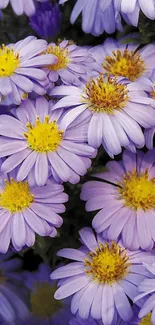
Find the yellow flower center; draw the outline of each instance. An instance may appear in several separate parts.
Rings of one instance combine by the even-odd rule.
[[[128,269],[130,265],[129,259],[126,254],[125,249],[123,249],[118,245],[114,242],[111,243],[113,244],[105,243],[104,245],[100,244],[100,247],[95,250],[94,252],[90,252],[84,262],[85,269],[87,274],[92,277],[94,281],[97,281],[101,283],[106,283],[111,284],[124,278],[127,273],[128,273]]]
[[[89,109],[94,112],[99,113],[104,112],[108,114],[112,114],[117,110],[121,110],[125,105],[128,99],[128,91],[126,86],[122,84],[119,84],[116,79],[111,78],[105,79],[102,75],[95,79],[91,79],[88,83],[87,81],[86,87],[84,90],[87,96],[87,99],[83,94],[82,98],[82,102],[85,102],[89,104]]]
[[[19,67],[20,63],[19,54],[16,54],[14,50],[15,49],[9,48],[3,44],[0,49],[0,77],[4,77],[13,75],[14,71]]]
[[[137,175],[137,173],[134,169],[132,173],[129,173],[125,174],[122,182],[118,184],[120,187],[118,190],[121,195],[121,196],[125,201],[125,205],[135,210],[140,209],[146,210],[153,209],[155,208],[155,180],[154,178],[150,180],[148,178],[148,172],[146,168],[146,172],[140,175]]]
[[[10,182],[6,180],[5,183],[6,183],[5,187],[0,194],[0,206],[8,210],[12,212],[10,213],[20,212],[24,210],[25,208],[30,207],[30,205],[33,201],[34,196],[33,195],[30,190],[29,186],[27,182],[19,182],[13,181],[15,180],[11,178]]]
[[[31,308],[32,314],[38,317],[43,318],[50,317],[59,311],[62,307],[62,302],[54,299],[54,294],[56,290],[56,286],[52,285],[48,283],[44,282],[45,283],[37,283],[35,287],[35,291],[31,294]]]
[[[128,51],[127,49],[123,51],[123,52],[119,50],[113,51],[111,56],[106,56],[103,65],[103,67],[108,74],[111,74],[115,76],[122,76],[127,78],[131,81],[135,81],[137,79],[142,75],[145,70],[145,64],[139,53],[134,51]]]
[[[63,133],[64,132],[58,129],[58,125],[55,120],[51,122],[49,121],[50,117],[46,116],[44,121],[43,123],[41,122],[39,117],[36,118],[36,122],[34,126],[30,123],[26,124],[28,131],[28,132],[24,134],[26,138],[30,148],[36,151],[41,153],[45,153],[51,151],[56,151],[56,150],[60,143],[62,139]]]
[[[59,61],[55,64],[52,64],[46,67],[48,68],[48,69],[56,71],[62,69],[66,68],[67,67],[69,62],[70,62],[70,60],[68,56],[69,53],[68,50],[57,45],[49,45],[48,49],[44,52],[47,54],[52,54],[56,56],[58,60]]]
[[[139,324],[140,325],[152,325],[151,318],[151,313],[148,314],[144,317],[142,318]]]

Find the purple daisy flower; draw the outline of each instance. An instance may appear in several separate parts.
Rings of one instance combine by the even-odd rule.
[[[87,169],[91,166],[91,162],[90,158],[96,156],[96,150],[87,144],[87,133],[88,123],[84,122],[79,124],[74,123],[69,127],[64,130],[63,126],[64,116],[62,115],[62,111],[53,111],[52,107],[53,105],[52,101],[48,102],[44,97],[38,97],[35,102],[28,100],[24,101],[19,108],[16,109],[16,118],[4,115],[0,115],[0,134],[2,135],[0,138],[0,149],[1,147],[0,157],[9,156],[2,165],[2,170],[6,173],[14,169],[15,167],[21,165],[17,173],[17,180],[22,182],[28,175],[28,180],[35,178],[37,185],[41,186],[45,185],[50,173],[57,182],[68,181],[74,184],[79,182],[80,176],[86,175]]]
[[[19,269],[21,265],[21,264],[20,260],[16,258],[12,258],[12,253],[8,252],[6,255],[0,254],[0,300],[1,304],[0,313],[0,317],[2,320],[0,323],[2,325],[6,323],[11,325],[15,325],[17,319],[21,319],[21,320],[25,318],[29,315],[29,313],[28,309],[25,304],[25,293],[22,292],[21,288],[22,278],[22,274],[19,273]]]
[[[58,60],[55,56],[46,54],[40,55],[43,51],[47,49],[47,41],[39,39],[33,36],[28,36],[28,37],[14,44],[10,44],[6,46],[2,45],[0,49],[0,63],[1,67],[0,72],[0,100],[4,98],[8,99],[12,102],[16,104],[20,104],[21,100],[27,98],[27,94],[33,91],[41,95],[46,93],[45,86],[48,82],[46,74],[43,70],[39,69],[48,64],[54,63]]]
[[[144,133],[145,137],[146,145],[148,149],[153,149],[153,142],[155,131],[155,126],[151,127],[153,128],[145,129]],[[155,71],[154,69],[151,77],[149,81],[147,82],[150,83],[151,87],[152,88],[150,92],[148,93],[151,98],[154,99],[154,103],[155,101]]]
[[[150,44],[138,50],[139,44],[132,43],[130,44],[121,44],[121,42],[111,38],[107,38],[103,44],[94,47],[90,49],[90,53],[96,62],[96,69],[98,72],[102,72],[109,75],[113,75],[115,77],[119,77],[124,78],[131,81],[139,81],[143,83],[147,83],[147,80],[145,79],[150,77],[154,68],[155,44]]]
[[[50,43],[47,50],[44,52],[53,56],[51,57],[56,57],[58,61],[53,63],[44,69],[46,71],[49,78],[49,81],[53,83],[53,87],[55,82],[63,83],[69,85],[75,85],[79,86],[80,85],[82,80],[84,80],[88,78],[87,76],[90,69],[89,65],[94,61],[89,55],[89,52],[87,48],[77,46],[76,44],[71,43],[67,40],[64,40],[57,45],[54,43]]]
[[[20,15],[25,14],[29,16],[33,15],[35,12],[35,1],[33,0],[4,0],[0,0],[0,9],[5,9],[8,5],[10,3],[15,14]],[[46,1],[44,0],[35,0],[38,1]]]
[[[115,29],[122,30],[121,19],[119,11],[114,8],[114,5],[113,0],[106,1],[104,0],[77,0],[75,5],[71,14],[70,20],[72,24],[75,22],[80,13],[82,13],[82,28],[85,33],[90,33],[94,35],[94,36],[98,36],[102,34],[105,30],[108,34],[114,33]],[[67,1],[65,0],[60,0],[59,3],[62,4]]]
[[[105,149],[111,157],[121,152],[123,146],[132,151],[136,151],[135,147],[143,147],[145,142],[144,136],[141,127],[148,128],[155,125],[155,111],[151,105],[154,105],[154,99],[147,97],[146,90],[150,90],[152,87],[139,81],[126,83],[126,81],[121,80],[111,77],[105,77],[102,75],[96,78],[92,78],[80,87],[64,86],[55,87],[51,93],[54,96],[65,96],[54,105],[53,109],[70,108],[64,118],[64,126],[68,127],[70,123],[77,119],[85,119],[86,115],[89,121],[88,134],[88,144],[96,148],[97,148],[102,144]]]
[[[22,249],[26,244],[29,247],[33,246],[35,241],[35,233],[41,236],[48,236],[55,237],[57,233],[55,228],[59,228],[62,225],[63,221],[59,214],[65,211],[63,203],[68,200],[68,196],[63,191],[64,189],[62,185],[58,184],[54,184],[50,182],[46,185],[42,187],[39,187],[35,185],[31,185],[26,181],[17,181],[16,172],[15,170],[7,175],[1,173],[0,178],[1,189],[0,190],[0,217],[1,221],[0,232],[0,253],[6,253],[10,244],[11,239],[13,247],[18,251]]]
[[[28,272],[25,273],[26,278],[25,280],[25,284],[29,291],[31,316],[24,325],[28,324],[52,325],[69,325],[69,321],[72,317],[69,304],[69,299],[65,299],[61,302],[54,299],[54,293],[56,289],[56,283],[50,280],[50,270],[49,266],[45,264],[40,264],[38,271],[32,273]]]
[[[155,324],[155,263],[151,264],[144,263],[144,265],[147,271],[151,272],[150,273],[149,279],[145,279],[140,283],[138,288],[141,293],[133,300],[137,303],[138,300],[145,297],[146,298],[147,298],[142,307],[138,315],[139,318],[148,322],[143,323],[145,322],[144,321],[139,324]]]
[[[41,37],[47,39],[55,37],[59,32],[60,31],[61,19],[61,13],[58,5],[55,3],[52,5],[49,1],[45,1],[40,3],[38,3],[36,10],[35,15],[31,16],[30,19],[30,25],[35,32]]]
[[[131,319],[133,314],[128,298],[132,300],[134,299],[138,292],[137,287],[142,280],[147,277],[149,273],[145,268],[141,261],[152,263],[155,259],[154,252],[144,252],[140,250],[134,251],[133,252],[126,249],[123,245],[121,241],[117,242],[110,242],[106,241],[99,235],[95,236],[91,228],[83,228],[80,232],[80,239],[83,245],[80,249],[72,249],[68,248],[60,250],[56,255],[75,261],[65,266],[60,267],[51,273],[51,279],[56,280],[61,279],[58,283],[58,288],[54,295],[55,299],[60,300],[72,295],[71,310],[74,315],[78,312],[81,319],[88,319],[89,316],[96,320],[102,319],[104,325],[110,325],[112,322],[118,314],[122,320],[127,321]]]
[[[149,0],[128,0],[130,1],[122,0],[114,0],[114,4],[116,9],[123,14],[123,18],[131,23],[132,25],[137,26],[139,18],[140,10],[150,19],[154,20],[155,18],[155,1],[153,0],[147,1]]]
[[[92,224],[97,233],[103,233],[103,237],[106,235],[109,240],[117,240],[121,234],[121,236],[124,246],[134,251],[140,247],[143,249],[152,249],[155,241],[155,184],[154,180],[155,174],[155,159],[154,155],[155,151],[153,150],[146,153],[139,152],[136,154],[128,151],[124,151],[122,161],[118,162],[114,161],[110,162],[106,165],[107,171],[102,173],[92,175],[100,179],[99,181],[91,181],[84,184],[81,195],[81,199],[87,201],[86,206],[86,211],[100,210],[94,218]]]

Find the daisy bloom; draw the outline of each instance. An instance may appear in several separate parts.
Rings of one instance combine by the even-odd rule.
[[[102,34],[104,31],[110,34],[114,32],[116,28],[117,29],[121,31],[122,30],[121,19],[119,11],[114,8],[114,5],[113,0],[106,1],[104,0],[88,0],[80,1],[82,0],[77,0],[75,5],[71,14],[70,20],[72,24],[75,22],[81,12],[82,14],[82,28],[85,33],[90,33],[94,35],[94,36],[98,36]],[[60,0],[59,3],[62,4],[68,0]]]
[[[139,318],[141,318],[141,320],[140,324],[148,325],[155,324],[155,263],[151,264],[144,263],[144,265],[147,271],[151,272],[150,273],[149,279],[145,279],[140,283],[138,288],[140,292],[140,294],[133,300],[137,303],[138,300],[144,297],[146,298],[146,300],[142,306],[142,307],[138,315]],[[143,321],[144,319],[145,321],[145,322]]]
[[[45,68],[45,72],[46,71],[49,78],[49,81],[53,83],[53,87],[54,86],[54,82],[60,81],[65,84],[70,85],[75,85],[79,86],[81,83],[81,81],[87,79],[87,74],[90,69],[87,65],[94,61],[90,56],[89,58],[89,52],[87,48],[77,46],[77,45],[72,43],[67,40],[64,40],[58,44],[52,43],[50,43],[47,49],[44,53],[53,55],[51,56],[57,58],[57,62],[55,64],[54,62],[50,65]]]
[[[145,137],[146,145],[148,149],[153,149],[153,143],[155,131],[155,126],[151,127],[153,128],[145,129],[144,133]],[[148,94],[154,101],[155,104],[155,71],[154,69],[151,77],[149,81],[147,82],[150,83],[151,87],[151,91],[149,92],[148,93]]]
[[[87,201],[86,206],[86,211],[100,210],[94,218],[92,224],[97,233],[104,233],[105,229],[108,240],[117,240],[121,234],[121,236],[124,246],[130,249],[134,250],[140,247],[145,250],[153,247],[155,240],[155,164],[155,151],[153,150],[146,153],[139,152],[136,154],[128,151],[124,151],[122,161],[117,162],[115,161],[109,162],[106,166],[108,171],[92,175],[99,179],[99,181],[91,181],[84,184],[81,195],[81,199]]]
[[[8,5],[10,3],[12,7],[12,8],[16,15],[20,15],[25,14],[29,16],[30,16],[34,14],[36,9],[35,8],[35,1],[33,0],[0,0],[0,9],[5,9]],[[36,0],[39,1],[46,1],[44,0]]]
[[[51,56],[46,54],[40,55],[47,47],[47,41],[39,39],[33,36],[28,36],[28,37],[14,44],[10,44],[6,46],[3,44],[0,49],[0,100],[7,99],[11,102],[16,104],[20,104],[21,100],[27,98],[27,94],[33,91],[41,95],[46,93],[44,87],[48,82],[46,74],[43,70],[39,69],[48,64],[53,63],[57,61],[56,57],[52,55]]]
[[[23,282],[23,275],[22,273],[20,274],[19,270],[21,266],[21,262],[20,260],[16,258],[12,258],[13,254],[9,251],[6,255],[0,254],[0,295],[1,306],[0,311],[0,320],[3,319],[0,323],[2,325],[6,323],[8,325],[12,325],[16,324],[15,320],[19,319],[23,319],[27,317],[28,317],[29,313],[27,306],[26,308],[25,299],[25,294],[21,289],[21,285]]]
[[[155,18],[155,1],[153,0],[128,0],[130,1],[122,0],[114,0],[114,4],[116,9],[122,13],[124,18],[128,18],[127,19],[132,25],[137,26],[139,18],[140,10],[150,19],[154,20]]]
[[[97,148],[102,144],[105,149],[111,157],[121,152],[123,146],[134,152],[136,147],[143,147],[145,142],[143,133],[141,127],[148,128],[155,125],[155,111],[151,105],[154,105],[154,100],[148,97],[145,91],[147,87],[150,91],[151,86],[138,82],[129,82],[128,84],[116,78],[100,76],[96,78],[92,78],[80,87],[64,86],[55,87],[51,93],[54,96],[64,96],[54,105],[53,109],[64,108],[70,108],[64,118],[64,123],[66,127],[77,118],[84,119],[86,115],[89,120],[88,135],[88,144],[96,148]]]
[[[108,75],[112,75],[118,77],[124,78],[131,81],[135,81],[139,80],[143,83],[147,82],[146,78],[150,77],[154,68],[155,44],[150,44],[138,50],[139,44],[132,43],[134,44],[121,44],[121,42],[111,38],[107,38],[103,44],[94,47],[90,49],[90,53],[96,62],[96,70],[104,73]]]
[[[35,102],[28,99],[22,103],[20,107],[16,109],[16,114],[17,118],[0,114],[0,134],[2,135],[0,138],[1,157],[9,156],[2,165],[2,170],[6,173],[14,169],[15,167],[20,165],[17,175],[17,180],[22,181],[28,176],[29,179],[34,178],[38,186],[44,186],[46,183],[50,173],[57,182],[65,182],[69,181],[74,184],[79,182],[80,176],[84,176],[91,164],[91,160],[89,158],[96,156],[96,150],[87,144],[87,130],[88,126],[86,122],[84,122],[79,125],[75,124],[63,130],[63,119],[62,112],[58,111],[56,112],[52,110],[53,103],[52,101],[48,102],[44,97],[38,97]]]
[[[69,325],[69,321],[72,317],[69,304],[69,299],[66,299],[60,302],[54,299],[54,293],[56,289],[56,285],[55,282],[50,280],[50,269],[48,265],[42,263],[37,271],[33,272],[25,272],[25,285],[27,288],[29,293],[30,307],[31,312],[30,317],[24,325],[36,324],[45,325]]]
[[[41,236],[48,236],[55,237],[57,233],[56,228],[58,228],[62,225],[63,221],[59,214],[65,211],[63,203],[68,200],[68,196],[63,191],[64,189],[62,185],[58,184],[49,183],[41,188],[35,185],[31,187],[27,181],[18,181],[16,175],[16,170],[7,175],[1,173],[0,178],[1,189],[0,190],[0,217],[1,221],[0,234],[0,252],[5,253],[8,249],[11,240],[14,248],[18,251],[22,249],[26,244],[29,247],[33,246],[35,241],[35,233]]]
[[[142,261],[148,261],[150,264],[155,258],[153,252],[133,251],[134,252],[125,249],[121,242],[107,242],[100,236],[95,236],[91,228],[83,228],[80,232],[80,239],[83,245],[80,249],[63,249],[58,252],[58,256],[64,257],[76,261],[59,268],[52,272],[51,277],[52,280],[62,279],[58,283],[59,288],[57,290],[54,295],[55,299],[60,300],[72,295],[71,310],[73,314],[78,313],[82,319],[86,319],[90,316],[94,319],[98,320],[102,318],[103,324],[107,325],[111,324],[114,318],[118,314],[125,322],[131,319],[133,315],[132,309],[129,302],[128,297],[132,300],[136,296],[138,291],[137,289],[140,279],[144,279],[144,272],[145,268],[142,263]],[[145,279],[149,272],[145,271]]]

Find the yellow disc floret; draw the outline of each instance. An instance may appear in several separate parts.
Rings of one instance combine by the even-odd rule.
[[[118,190],[121,196],[125,201],[125,205],[135,210],[140,209],[146,210],[153,209],[155,208],[155,179],[150,179],[149,180],[147,168],[144,174],[138,175],[136,171],[134,169],[132,173],[128,173],[124,175],[123,180],[122,182],[118,184],[120,186]]]
[[[48,69],[56,71],[61,69],[65,69],[70,61],[69,56],[69,51],[66,49],[57,45],[49,45],[48,49],[46,50],[46,54],[52,54],[56,56],[58,60],[57,63],[47,66]]]
[[[148,314],[144,317],[142,318],[139,324],[140,325],[152,325],[151,318],[151,313]]]
[[[46,283],[38,283],[36,284],[34,292],[32,292],[31,297],[31,308],[32,314],[40,318],[47,318],[53,315],[58,312],[62,305],[61,301],[58,301],[54,299],[54,294],[56,290],[56,286],[45,282]]]
[[[29,182],[17,182],[13,179],[11,177],[10,181],[5,181],[6,184],[4,188],[0,194],[0,206],[8,210],[12,213],[19,212],[23,211],[25,208],[30,207],[30,206],[33,201],[34,196],[33,195],[30,190],[28,183]]]
[[[20,63],[19,54],[15,52],[13,48],[10,48],[4,45],[2,45],[0,49],[0,77],[4,77],[13,75],[13,74],[18,67],[19,67]]]
[[[82,102],[84,102],[88,103],[89,107],[90,110],[94,112],[99,113],[104,112],[108,114],[114,114],[115,111],[123,109],[128,99],[128,91],[126,86],[122,84],[119,84],[117,80],[113,78],[105,78],[101,75],[96,79],[92,79],[88,82],[86,83],[86,87],[84,91],[88,97],[86,99],[84,94],[82,97]]]
[[[36,118],[36,122],[34,126],[30,123],[27,124],[28,132],[24,134],[26,138],[30,148],[36,151],[41,153],[45,153],[51,151],[55,151],[59,145],[62,139],[63,133],[63,131],[59,130],[58,125],[55,120],[51,122],[49,121],[50,117],[46,116],[44,121],[43,123],[41,122],[39,117]]]
[[[145,64],[142,58],[138,52],[132,51],[128,51],[126,48],[123,52],[119,50],[113,51],[111,56],[106,56],[103,65],[103,67],[108,74],[116,76],[122,76],[127,78],[131,81],[134,81],[140,77],[146,69]]]
[[[111,284],[124,278],[127,273],[128,273],[128,269],[130,265],[129,259],[124,248],[123,250],[117,243],[113,242],[111,243],[113,244],[106,243],[103,245],[104,244],[100,244],[99,248],[97,248],[94,252],[90,252],[84,262],[85,269],[87,274],[92,277],[94,281],[97,281],[101,283],[106,283]]]

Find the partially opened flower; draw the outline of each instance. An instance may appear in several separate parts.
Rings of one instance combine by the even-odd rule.
[[[107,171],[103,173],[94,174],[95,178],[99,178],[99,181],[91,181],[84,184],[81,195],[82,199],[87,201],[86,206],[86,211],[100,210],[93,219],[92,225],[98,233],[103,233],[103,237],[106,230],[106,236],[111,240],[117,240],[121,236],[124,246],[133,250],[140,248],[145,249],[150,249],[154,246],[155,238],[155,166],[155,152],[152,150],[145,154],[141,152],[135,154],[128,151],[124,151],[123,156],[123,160],[118,162],[114,161],[110,162],[106,165]]]
[[[46,1],[44,0],[14,0],[0,0],[0,9],[3,9],[7,7],[9,3],[11,4],[12,8],[15,13],[15,14],[20,15],[25,14],[29,16],[33,15],[35,12],[35,1]]]
[[[69,321],[72,317],[69,304],[69,299],[66,299],[60,302],[54,299],[54,293],[56,289],[56,285],[55,282],[50,280],[50,269],[48,265],[42,263],[39,268],[36,272],[25,272],[25,285],[28,289],[29,293],[30,305],[30,312],[31,310],[30,318],[23,324],[26,325],[55,325],[69,325]]]
[[[155,111],[151,105],[154,105],[154,100],[148,97],[145,91],[152,89],[151,86],[140,82],[129,82],[128,85],[125,81],[110,77],[105,77],[101,75],[96,78],[92,78],[80,87],[66,86],[62,86],[56,87],[52,90],[51,94],[55,96],[64,96],[55,104],[53,109],[64,108],[71,108],[64,117],[65,124],[66,128],[73,120],[84,119],[86,115],[89,119],[88,136],[88,143],[96,148],[97,148],[102,144],[105,149],[111,157],[121,152],[123,146],[134,152],[136,147],[144,147],[144,136],[141,127],[148,128],[155,125]]]
[[[24,180],[27,176],[30,181],[34,178],[38,186],[42,186],[46,184],[47,180],[50,174],[58,182],[68,182],[75,183],[79,182],[80,176],[83,176],[91,165],[91,161],[89,158],[93,157],[96,153],[95,149],[87,144],[87,131],[88,125],[85,121],[79,125],[75,124],[65,129],[63,126],[64,117],[61,111],[54,112],[52,108],[53,104],[52,101],[48,102],[45,98],[40,97],[34,102],[29,100],[23,101],[22,105],[16,109],[16,114],[17,118],[9,116],[3,115],[0,116],[0,134],[2,135],[0,138],[0,157],[11,156],[6,159],[2,165],[2,170],[5,172],[9,172],[18,166],[17,178],[18,182]]]
[[[100,236],[95,236],[91,228],[83,228],[80,232],[80,239],[83,245],[80,249],[73,249],[69,248],[63,249],[58,252],[58,256],[68,258],[75,261],[67,265],[60,267],[51,273],[51,279],[55,280],[62,279],[58,283],[58,288],[54,296],[58,301],[67,297],[72,296],[71,308],[72,314],[78,313],[81,319],[86,319],[90,316],[94,319],[100,320],[102,317],[103,325],[110,325],[118,314],[125,322],[131,319],[133,315],[132,309],[129,302],[129,297],[132,301],[138,292],[137,288],[139,281],[147,277],[149,273],[142,264],[143,260],[149,263],[154,260],[154,252],[130,251],[123,246],[121,241],[110,242],[106,241]]]
[[[144,297],[147,298],[143,305],[142,306],[138,316],[141,320],[140,324],[155,324],[155,263],[151,264],[144,263],[146,270],[148,270],[150,273],[149,279],[145,279],[140,283],[138,288],[139,290],[139,295],[134,299],[137,304],[137,302],[138,300]]]
[[[150,44],[138,50],[139,44],[131,43],[129,44],[125,43],[125,38],[123,44],[121,42],[111,38],[107,38],[103,44],[94,47],[90,49],[90,53],[96,62],[96,69],[108,75],[112,75],[118,77],[124,78],[131,81],[135,81],[139,80],[142,84],[148,82],[144,79],[150,77],[154,68],[154,64],[155,44]]]
[[[119,11],[115,9],[114,5],[113,0],[106,1],[104,0],[84,0],[86,1],[77,0],[75,5],[71,14],[70,20],[72,24],[75,22],[81,12],[82,14],[82,28],[85,33],[90,33],[94,35],[95,36],[97,36],[101,34],[105,31],[110,34],[114,32],[116,28],[117,29],[122,30],[121,19]],[[66,2],[68,0],[59,0],[59,3],[62,4]]]
[[[53,63],[57,61],[56,57],[52,55],[51,56],[46,54],[40,55],[47,47],[47,41],[39,39],[33,36],[28,36],[28,37],[14,44],[10,44],[6,46],[2,45],[0,49],[0,100],[7,99],[11,102],[16,104],[20,104],[21,100],[27,98],[27,94],[33,91],[41,95],[46,93],[45,86],[48,82],[46,74],[41,68],[46,65]]]
[[[34,245],[35,239],[35,233],[41,236],[48,236],[55,237],[57,233],[56,228],[58,228],[62,225],[63,221],[59,214],[65,211],[63,203],[68,200],[68,196],[63,191],[63,186],[59,184],[47,183],[49,184],[42,187],[35,186],[37,185],[30,186],[27,181],[18,181],[16,175],[16,171],[15,171],[7,175],[1,173],[0,178],[1,189],[0,190],[0,231],[0,252],[5,253],[8,249],[11,241],[14,248],[18,251],[22,249],[26,244],[29,247]]]
[[[140,10],[150,19],[154,20],[155,18],[155,1],[153,0],[148,1],[146,0],[133,0],[135,1],[129,0],[130,1],[122,0],[114,0],[114,4],[116,9],[123,14],[124,19],[125,18],[127,17],[127,21],[129,21],[132,25],[136,26],[138,25]]]
[[[50,54],[58,59],[57,60],[56,64],[55,62],[46,67],[45,70],[47,72],[50,82],[54,83],[58,81],[65,84],[70,85],[80,85],[82,80],[88,79],[87,74],[90,69],[89,67],[88,69],[87,63],[89,64],[94,60],[90,57],[89,56],[89,52],[87,48],[77,46],[76,44],[71,43],[67,40],[63,40],[65,41],[60,42],[60,44],[50,43],[45,53]]]

